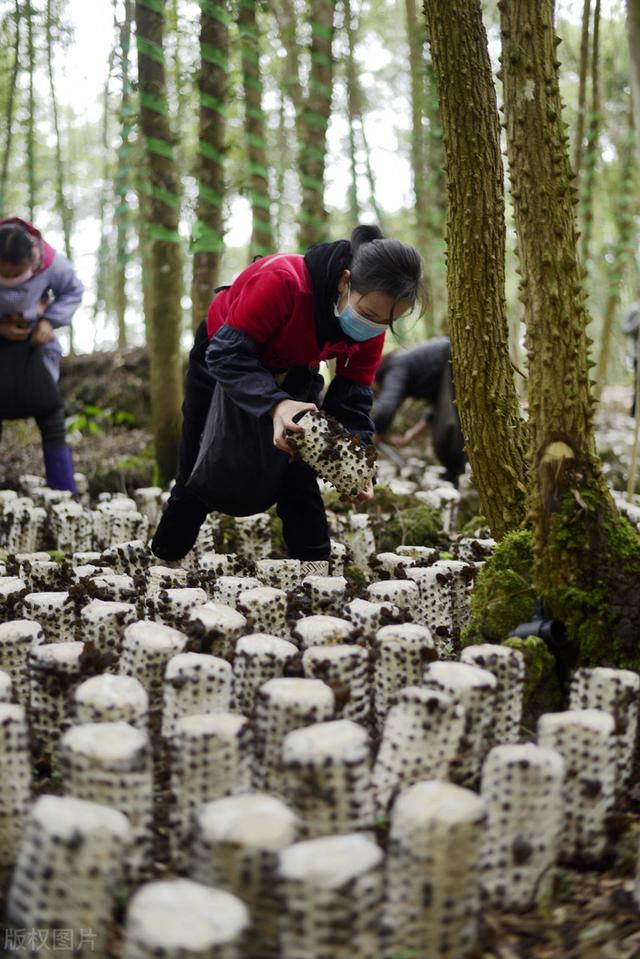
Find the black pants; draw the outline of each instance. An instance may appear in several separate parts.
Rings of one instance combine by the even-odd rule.
[[[35,417],[37,425],[41,433],[42,443],[43,447],[60,447],[66,445],[66,435],[64,410],[62,405],[49,412]],[[0,421],[0,439],[2,435],[2,424]]]
[[[277,513],[283,524],[283,535],[290,557],[305,560],[321,560],[330,556],[330,539],[324,505],[319,492],[315,475],[309,467],[297,460],[288,465],[276,505]],[[176,482],[171,493],[172,500],[189,501],[194,508],[202,508],[200,502],[185,489],[185,484],[195,465],[215,383],[206,366],[205,357],[209,341],[204,320],[196,330],[194,345],[190,353],[185,385],[183,408],[183,425]]]

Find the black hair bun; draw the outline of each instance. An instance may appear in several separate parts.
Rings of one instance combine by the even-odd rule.
[[[374,224],[360,224],[353,229],[351,236],[351,245],[353,253],[361,245],[377,239],[384,239],[384,234],[378,225]]]

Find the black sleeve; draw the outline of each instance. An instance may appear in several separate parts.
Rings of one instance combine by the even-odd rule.
[[[397,410],[405,398],[407,373],[405,364],[396,362],[391,365],[384,378],[376,404],[373,418],[375,425],[376,432],[383,434],[387,433],[391,427],[393,419]]]
[[[334,417],[353,434],[359,434],[364,443],[369,444],[373,442],[374,425],[370,417],[373,395],[371,388],[364,384],[355,382],[336,375],[330,384],[325,396],[322,406],[323,410]]]
[[[291,397],[277,385],[273,376],[261,363],[259,355],[259,346],[249,335],[225,323],[212,337],[206,352],[206,362],[208,370],[230,398],[242,409],[257,416],[268,413],[275,404]]]

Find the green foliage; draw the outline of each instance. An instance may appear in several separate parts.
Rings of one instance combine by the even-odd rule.
[[[506,535],[480,571],[471,595],[471,620],[462,633],[462,645],[470,645],[478,643],[503,643],[515,626],[530,620],[533,612],[535,594],[532,584],[532,538],[529,530],[519,530]]]
[[[359,593],[364,591],[370,581],[362,568],[356,564],[346,564],[344,570],[344,575],[348,582],[354,587],[355,591]]]
[[[640,537],[626,518],[607,508],[598,492],[581,489],[579,502],[572,492],[567,493],[560,507],[551,519],[550,536],[557,548],[557,564],[562,573],[546,590],[544,598],[547,613],[565,623],[568,635],[577,652],[581,664],[586,666],[605,665],[635,669],[640,668],[640,654],[637,649],[636,630],[632,623],[637,615],[640,587]],[[580,554],[593,556],[592,582],[577,582],[571,577],[572,557]]]
[[[506,640],[504,645],[522,652],[525,662],[525,678],[523,724],[534,732],[538,716],[546,712],[561,710],[563,706],[563,693],[557,676],[555,659],[542,638],[533,636],[523,638],[511,638]]]
[[[48,551],[51,561],[58,563],[63,563],[67,558],[65,553],[57,549],[53,549]]]
[[[478,514],[471,517],[459,530],[464,536],[480,538],[487,538],[491,536],[491,532],[486,519],[482,514]]]
[[[388,520],[380,519],[373,523],[377,552],[394,551],[398,545],[427,546],[434,547],[440,545],[442,530],[442,522],[439,512],[432,507],[424,505],[398,510]]]
[[[153,455],[153,448],[151,444],[141,454],[127,457],[115,462],[102,462],[96,463],[93,470],[87,470],[87,476],[91,495],[96,495],[101,491],[125,492],[130,496],[136,488],[149,486],[158,484],[154,482],[156,465]]]
[[[114,426],[125,426],[130,428],[136,425],[134,415],[124,410],[105,409],[89,404],[85,404],[80,412],[66,418],[66,427],[68,433],[80,433],[84,435],[100,435],[107,429]]]

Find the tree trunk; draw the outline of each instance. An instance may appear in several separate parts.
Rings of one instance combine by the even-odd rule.
[[[197,218],[193,229],[192,322],[195,329],[206,315],[217,283],[221,256],[224,248],[223,230],[225,112],[226,108],[229,47],[229,14],[225,3],[214,0],[200,0],[201,11],[200,28],[200,46],[201,64],[199,76],[200,107],[199,114],[199,143],[196,170],[198,182]]]
[[[109,232],[107,226],[107,200],[108,196],[107,185],[110,179],[111,168],[110,164],[109,123],[110,112],[109,97],[109,90],[114,54],[112,50],[109,62],[108,72],[103,93],[102,144],[103,156],[102,187],[99,196],[99,212],[100,236],[97,258],[93,320],[95,330],[99,312],[103,308],[107,321],[109,317],[108,290],[108,279],[110,271],[109,254]]]
[[[593,208],[595,183],[599,157],[600,115],[599,44],[600,18],[600,0],[595,0],[591,60],[591,107],[587,132],[587,138],[584,169],[584,178],[582,198],[582,218],[581,256],[583,267],[587,268],[589,261],[593,224]]]
[[[299,215],[300,227],[300,243],[303,249],[327,239],[327,223],[328,215],[324,205],[324,181],[326,158],[326,137],[331,111],[333,71],[332,45],[334,30],[335,0],[310,0],[311,37],[308,91],[299,125],[301,136],[299,143],[299,172],[302,189],[302,208]]]
[[[68,259],[72,260],[71,238],[72,220],[72,213],[66,196],[65,183],[65,166],[63,159],[57,97],[55,87],[53,67],[52,4],[51,0],[47,0],[46,20],[47,64],[49,81],[53,122],[55,138],[56,188],[56,203],[61,221],[64,241],[65,254]]]
[[[28,206],[29,220],[34,223],[37,199],[36,192],[36,158],[35,135],[35,92],[34,81],[36,69],[33,18],[33,9],[31,5],[31,0],[26,0],[24,9],[27,26],[27,49],[29,76],[28,97],[28,107],[26,139],[27,182],[28,186]]]
[[[344,14],[347,39],[346,78],[347,116],[349,152],[350,180],[348,191],[349,210],[351,222],[355,224],[360,222],[360,208],[358,194],[356,124],[358,117],[358,69],[355,57],[356,35],[357,28],[354,24],[353,13],[350,0],[344,0]]]
[[[423,52],[426,37],[424,26],[419,20],[415,0],[405,0],[411,88],[411,165],[415,207],[416,245],[425,261],[427,277],[432,274],[432,265],[430,251],[429,206],[426,150],[424,124],[426,109],[425,82],[425,64]]]
[[[530,514],[533,522],[534,588],[545,604],[545,614],[565,622],[574,651],[583,662],[638,662],[637,629],[640,601],[640,540],[627,521],[619,518],[601,474],[592,425],[593,403],[589,388],[586,298],[581,283],[568,144],[562,118],[552,0],[500,0],[503,52],[504,93],[509,163],[522,277],[520,288],[525,310],[529,364],[529,418],[530,458],[535,467],[530,488]]]
[[[634,117],[634,124],[638,146],[640,149],[640,0],[627,0],[627,22],[629,46],[631,83]]]
[[[505,230],[503,176],[497,103],[479,0],[426,0],[425,5],[433,64],[438,85],[445,149],[448,203],[448,312],[457,403],[468,455],[484,513],[495,536],[500,537],[523,522],[525,485],[524,432],[518,413],[518,405],[509,358],[504,283],[505,255]]]
[[[589,62],[589,47],[591,0],[584,0],[583,5],[580,53],[579,72],[579,87],[576,131],[574,147],[574,159],[573,170],[575,178],[575,185],[578,190],[582,163],[586,107],[587,78]]]
[[[280,249],[282,242],[283,226],[285,206],[286,172],[289,167],[290,150],[286,116],[285,80],[286,70],[279,80],[278,122],[276,137],[276,153],[277,159],[275,173],[275,209],[273,225],[274,233],[274,244],[276,249]]]
[[[607,266],[608,289],[603,315],[600,350],[599,352],[593,389],[596,399],[600,400],[607,378],[614,320],[621,300],[621,289],[626,267],[632,261],[635,249],[634,221],[633,208],[635,198],[634,181],[634,171],[635,135],[633,127],[633,115],[629,116],[629,126],[624,142],[619,150],[620,182],[616,197],[615,226],[617,234],[611,255],[611,261]]]
[[[260,34],[257,18],[257,0],[239,0],[238,21],[241,45],[241,60],[244,96],[244,122],[248,161],[248,181],[252,214],[252,231],[250,245],[250,258],[275,252],[275,245],[271,217],[271,203],[264,112],[262,105],[263,89],[260,61]]]
[[[146,230],[150,239],[151,305],[150,379],[151,385],[153,430],[156,457],[162,481],[168,482],[175,473],[181,424],[182,375],[180,352],[182,275],[179,227],[180,195],[166,93],[163,42],[165,0],[135,0],[141,127],[144,140],[149,180]]]
[[[134,110],[132,102],[130,74],[130,55],[131,31],[133,16],[133,0],[124,0],[124,17],[120,27],[119,35],[121,78],[121,94],[119,110],[120,143],[117,149],[117,161],[115,177],[115,198],[114,223],[116,231],[116,259],[114,275],[114,306],[117,322],[119,349],[126,349],[128,345],[128,337],[126,321],[127,299],[127,279],[126,274],[129,258],[130,211],[127,197],[132,184],[131,158],[133,150],[131,136],[134,125]]]
[[[5,141],[0,174],[0,217],[6,216],[5,203],[5,198],[8,179],[8,174],[13,138],[13,126],[18,75],[20,66],[21,13],[20,0],[16,0],[14,12],[15,33],[14,38],[14,56],[6,107],[5,120],[6,128]]]
[[[357,87],[359,100],[358,112],[360,135],[362,142],[362,146],[365,158],[365,173],[369,189],[369,196],[371,205],[374,211],[376,222],[384,232],[385,228],[385,218],[377,199],[377,188],[375,176],[371,161],[371,154],[368,143],[365,124],[364,109],[362,103],[362,97],[359,86]]]
[[[428,335],[442,331],[445,326],[447,314],[447,281],[445,233],[446,229],[446,189],[442,135],[442,122],[436,82],[430,55],[426,55],[425,60],[426,95],[425,100],[428,123],[426,141],[428,181],[430,246],[431,251],[430,262],[431,271],[428,277],[430,288],[430,322],[427,328]]]

